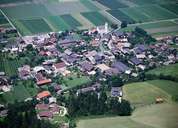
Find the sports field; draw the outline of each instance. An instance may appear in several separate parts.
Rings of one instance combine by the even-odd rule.
[[[77,128],[177,128],[178,126],[178,121],[177,123],[178,116],[178,112],[177,107],[178,109],[178,104],[172,104],[162,103],[164,104],[151,105],[146,107],[142,107],[137,109],[134,111],[132,116],[128,117],[111,117],[99,118],[87,119],[83,119],[79,120],[77,124]]]
[[[178,64],[171,64],[173,65],[164,66],[151,70],[146,73],[149,74],[153,74],[158,75],[163,74],[164,75],[168,75],[178,78]]]

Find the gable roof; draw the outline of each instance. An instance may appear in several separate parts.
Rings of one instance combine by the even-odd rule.
[[[54,64],[54,67],[57,69],[64,68],[66,66],[64,62],[62,62]]]
[[[129,70],[129,67],[121,62],[119,61],[116,62],[112,64],[112,67],[117,69],[117,70],[121,72],[125,72],[125,71]]]
[[[51,95],[49,91],[45,91],[38,93],[37,98],[39,98],[39,99],[47,97]]]

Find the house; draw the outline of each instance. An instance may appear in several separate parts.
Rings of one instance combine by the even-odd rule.
[[[134,57],[130,59],[129,62],[130,63],[133,65],[137,65],[141,64],[141,62],[138,58]]]
[[[55,64],[52,66],[54,68],[54,72],[57,73],[61,73],[66,70],[66,64],[64,62],[60,62]]]
[[[120,74],[122,72],[120,72],[115,68],[111,68],[105,71],[104,72],[105,75],[108,76],[114,76]]]
[[[50,111],[42,111],[37,114],[41,117],[39,118],[43,118],[52,119],[53,115],[54,114]]]
[[[126,65],[119,61],[115,62],[112,64],[112,67],[118,70],[118,72],[129,74],[131,73],[131,72],[130,68]]]
[[[41,86],[45,84],[51,83],[53,81],[51,79],[47,79],[47,78],[43,76],[43,74],[39,72],[40,73],[35,74],[35,78],[38,86]]]
[[[39,93],[38,92],[37,97],[39,99],[41,99],[51,96],[51,93],[48,91],[43,91]]]
[[[105,71],[109,70],[111,68],[109,67],[105,64],[99,64],[95,66],[103,73]]]
[[[11,90],[11,87],[8,82],[6,78],[1,78],[0,76],[0,91],[7,92]]]
[[[21,79],[26,80],[30,78],[31,76],[30,66],[29,65],[25,65],[22,67],[18,68],[19,76]]]
[[[81,70],[85,72],[89,72],[93,70],[94,67],[93,64],[88,61],[83,61],[85,62],[80,63]]]
[[[42,111],[40,110],[45,110],[45,111],[49,109],[49,105],[47,104],[37,104],[35,107],[35,109],[39,110]]]
[[[111,97],[122,97],[123,96],[122,87],[112,87],[111,90]]]

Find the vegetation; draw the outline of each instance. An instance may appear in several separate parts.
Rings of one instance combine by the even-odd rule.
[[[132,105],[137,106],[143,106],[151,104],[154,104],[156,100],[156,98],[160,98],[159,97],[163,98],[165,102],[169,102],[172,101],[172,96],[176,95],[178,92],[178,84],[174,82],[165,80],[154,80],[152,81],[140,82],[128,84],[124,86],[123,91],[124,89],[124,98],[130,101]]]
[[[82,118],[77,124],[77,128],[119,128],[121,127],[126,128],[168,128],[166,127],[173,128],[177,128],[177,120],[178,116],[177,111],[178,104],[172,104],[162,103],[164,104],[150,105],[152,106],[142,107],[137,109],[133,112],[132,116],[126,117],[118,117],[120,116],[112,117],[101,117],[97,118],[97,117]]]
[[[0,94],[0,101],[1,101],[0,103],[15,103],[16,101],[23,102],[25,99],[30,98],[36,95],[37,93],[37,88],[35,86],[34,82],[29,80],[30,81],[22,81],[24,82],[20,81],[16,82],[14,86],[13,85],[13,89],[9,92],[6,92],[2,94]]]
[[[146,73],[147,77],[149,75],[153,75],[153,77],[158,76],[159,77],[160,76],[164,76],[168,79],[170,77],[176,78],[177,80],[178,76],[178,64],[172,64],[174,65],[164,66],[154,69],[150,70],[147,72]]]
[[[17,102],[14,104],[10,104],[8,107],[8,113],[7,117],[6,117],[1,121],[0,119],[1,127],[2,128],[47,128],[45,127],[52,128],[56,128],[56,126],[51,124],[50,123],[50,122],[42,120],[39,120],[37,117],[35,109],[35,103],[34,105],[31,101],[29,102]]]
[[[68,112],[70,117],[76,117],[92,115],[97,115],[110,114],[115,115],[126,116],[131,115],[132,110],[129,102],[125,100],[121,100],[123,101],[120,103],[117,98],[108,98],[105,92],[103,90],[98,98],[98,96],[97,92],[83,93],[79,93],[78,96],[72,93],[69,96],[69,101],[67,106],[68,108]]]

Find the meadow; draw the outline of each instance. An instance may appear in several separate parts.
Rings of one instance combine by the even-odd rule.
[[[142,107],[137,109],[133,112],[132,116],[126,117],[104,117],[87,119],[83,119],[79,120],[77,124],[77,128],[121,128],[119,127],[124,128],[177,128],[178,124],[177,123],[178,113],[178,109],[177,111],[178,104],[172,104],[162,103],[164,104],[151,105],[146,107]]]
[[[170,81],[162,80],[151,80],[153,81],[140,82],[128,84],[129,85],[124,85],[124,89],[123,87],[124,93],[124,99],[126,99],[130,101],[132,105],[136,107],[149,105],[151,104],[155,104],[155,102],[156,98],[160,97],[164,99],[165,102],[172,102],[172,96],[178,94],[178,83]]]
[[[147,74],[161,75],[160,74],[166,75],[170,75],[170,76],[178,78],[178,64],[171,64],[173,65],[164,66],[151,70],[146,73]]]
[[[14,85],[12,90],[10,92],[6,92],[0,95],[0,102],[5,103],[15,103],[17,101],[23,101],[28,98],[30,98],[36,95],[38,91],[37,92],[37,88],[36,88],[34,83],[31,81],[26,81],[24,82],[19,82]]]
[[[124,93],[123,92],[124,97],[123,98],[130,101],[132,106],[134,110],[131,116],[123,117],[116,116],[114,117],[101,116],[97,117],[86,117],[79,119],[81,118],[78,119],[77,128],[120,128],[118,127],[127,128],[177,128],[178,125],[177,120],[178,116],[178,112],[177,107],[178,109],[178,104],[172,101],[172,96],[178,94],[178,83],[172,82],[173,81],[161,80],[151,80],[153,81],[139,82],[124,85],[123,89]],[[155,103],[155,98],[160,97],[164,99],[164,103],[158,104]]]
[[[86,76],[82,75],[81,74],[79,78],[76,74],[73,74],[69,76],[64,78],[63,83],[65,84],[66,88],[64,89],[67,89],[79,86],[86,84],[88,84],[91,80]]]

